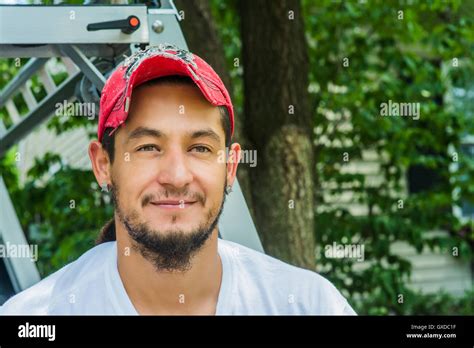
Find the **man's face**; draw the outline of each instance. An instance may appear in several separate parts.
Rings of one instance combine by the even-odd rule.
[[[221,151],[225,151],[225,135],[221,120],[219,109],[209,103],[194,85],[172,85],[166,84],[142,87],[134,90],[130,112],[125,125],[116,131],[115,140],[115,158],[110,170],[116,209],[120,219],[134,240],[140,244],[148,244],[145,254],[161,254],[161,265],[167,265],[166,257],[170,258],[174,254],[182,252],[181,259],[185,259],[193,248],[198,249],[207,240],[215,226],[223,204],[227,173],[225,163],[219,160]],[[177,268],[175,260],[168,264],[169,268]],[[159,268],[160,262],[155,259],[155,264]]]

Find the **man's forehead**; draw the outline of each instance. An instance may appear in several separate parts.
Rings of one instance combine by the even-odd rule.
[[[198,134],[201,136],[208,136],[220,142],[221,138],[224,134],[221,122],[220,112],[217,108],[213,113],[212,117],[209,115],[196,114],[190,111],[188,116],[174,113],[148,114],[137,112],[134,116],[130,115],[129,119],[122,125],[122,132],[120,132],[125,142],[132,138],[137,138],[146,136],[157,137],[164,139],[169,139],[174,137],[183,138],[190,138]]]
[[[221,113],[218,107],[211,104],[204,98],[198,88],[192,85],[182,84],[153,84],[146,86],[141,86],[137,87],[132,96],[132,106],[126,122],[122,125],[124,138],[129,138],[135,130],[141,128],[152,129],[159,132],[162,138],[170,137],[176,135],[188,137],[197,132],[208,129],[219,135],[223,133],[221,117]],[[154,92],[147,88],[153,88],[156,87],[162,89]],[[142,132],[144,136],[147,132]]]
[[[154,81],[150,81],[135,88],[131,97],[131,108],[130,112],[133,113],[133,108],[139,106],[147,106],[142,102],[151,102],[149,101],[161,102],[165,104],[173,104],[177,107],[184,106],[193,102],[193,107],[198,107],[211,109],[217,109],[217,106],[212,105],[204,96],[197,86],[193,82],[192,84],[178,82],[180,83]]]

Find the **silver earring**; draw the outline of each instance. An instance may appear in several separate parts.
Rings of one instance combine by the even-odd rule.
[[[103,192],[109,192],[108,185],[106,182],[103,182],[101,186],[102,193]]]
[[[225,190],[226,194],[230,194],[232,191],[232,186],[228,185],[229,186],[226,186]]]

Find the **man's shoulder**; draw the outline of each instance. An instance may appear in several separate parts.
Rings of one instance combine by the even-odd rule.
[[[314,271],[298,267],[237,243],[229,241],[220,240],[220,250],[225,250],[231,259],[236,268],[237,277],[242,278],[240,283],[245,284],[246,289],[252,289],[268,298],[278,297],[277,301],[291,301],[300,302],[301,308],[301,313],[312,314],[355,314],[346,300],[335,286],[326,278]]]
[[[227,255],[239,266],[239,271],[247,271],[258,274],[259,277],[266,275],[264,274],[272,275],[272,279],[277,280],[288,280],[288,278],[294,278],[299,279],[300,283],[302,280],[315,281],[325,281],[327,280],[317,273],[313,271],[292,265],[269,255],[234,242],[220,239],[221,250],[225,250]]]
[[[114,242],[110,242],[101,244],[92,248],[79,257],[78,259],[66,265],[57,271],[37,283],[15,295],[6,301],[0,308],[0,314],[6,315],[27,314],[36,315],[45,314],[49,314],[51,307],[60,301],[66,302],[73,299],[68,297],[80,290],[81,287],[88,284],[93,278],[98,276],[98,272],[105,265],[104,258],[114,245]]]

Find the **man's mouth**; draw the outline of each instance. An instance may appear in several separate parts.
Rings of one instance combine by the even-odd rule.
[[[157,207],[165,209],[185,209],[189,207],[194,205],[197,201],[187,200],[161,200],[157,201],[151,201],[150,204]]]

